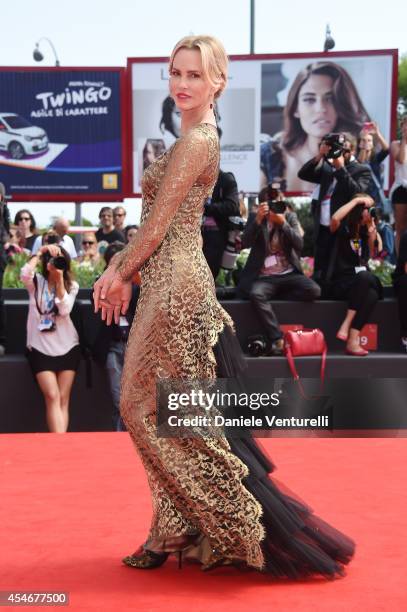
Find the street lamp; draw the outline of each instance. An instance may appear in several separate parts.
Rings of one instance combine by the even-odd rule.
[[[331,31],[328,23],[326,27],[326,32],[324,46],[324,52],[327,52],[335,47],[335,42],[331,35]]]
[[[254,54],[255,42],[255,0],[250,0],[250,54]]]
[[[35,44],[35,48],[33,52],[33,56],[34,60],[38,62],[43,61],[44,57],[39,48],[41,41],[47,41],[51,47],[55,57],[55,66],[60,66],[60,63],[54,46],[52,42],[49,38],[43,37],[39,39],[39,41]]]

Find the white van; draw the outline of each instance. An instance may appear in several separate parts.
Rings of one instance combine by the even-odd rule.
[[[7,151],[12,159],[21,159],[26,156],[33,155],[44,152],[48,150],[49,142],[47,134],[42,128],[30,124],[26,119],[15,113],[0,112],[0,151]]]

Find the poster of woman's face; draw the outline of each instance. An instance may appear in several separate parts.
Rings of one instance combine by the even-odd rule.
[[[139,149],[142,150],[142,154],[140,157],[139,172],[140,178],[148,166],[159,158],[166,151],[166,147],[163,139],[148,138],[146,139],[139,139]]]
[[[297,173],[303,165],[318,153],[320,143],[323,137],[332,132],[346,132],[358,139],[365,123],[375,120],[384,136],[390,139],[391,102],[392,86],[390,57],[380,56],[325,59],[318,59],[310,62],[305,59],[290,59],[283,61],[262,64],[262,96],[260,166],[260,186],[273,182],[280,182],[284,190],[292,192],[304,192],[312,190],[312,185],[298,178]],[[377,97],[377,89],[375,85],[380,80],[381,95]]]
[[[297,175],[302,165],[316,155],[322,138],[330,132],[348,132],[358,139],[364,122],[376,122],[384,137],[390,141],[391,132],[393,73],[396,57],[390,50],[377,52],[334,53],[312,56],[251,58],[235,56],[230,62],[227,87],[217,104],[222,169],[235,175],[240,189],[246,192],[258,192],[261,187],[270,182],[279,182],[286,191],[293,193],[311,192],[315,186],[299,179]],[[138,61],[131,63],[132,85],[133,150],[133,193],[140,193],[142,173],[162,152],[162,142],[166,150],[181,136],[181,115],[169,93],[168,62]],[[388,188],[389,176],[388,159],[384,163],[384,188]]]

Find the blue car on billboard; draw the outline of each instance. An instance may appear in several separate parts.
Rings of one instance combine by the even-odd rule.
[[[9,112],[0,112],[0,151],[5,151],[13,159],[19,160],[27,156],[40,154],[46,152],[49,146],[49,140],[47,134],[43,128],[33,125],[23,117],[17,114]]]

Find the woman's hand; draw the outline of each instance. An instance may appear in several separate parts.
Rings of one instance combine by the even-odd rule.
[[[377,122],[372,121],[371,123],[371,127],[369,131],[369,133],[374,134],[372,135],[379,134],[380,130],[379,130]]]
[[[61,255],[61,251],[59,246],[56,244],[53,244],[49,245],[43,245],[39,250],[40,253],[43,254],[48,251],[51,257],[56,257]]]
[[[102,319],[106,322],[109,326],[114,318],[115,324],[119,324],[120,314],[124,314],[127,312],[131,297],[132,290],[130,281],[128,282],[123,281],[114,266],[110,265],[105,271],[95,284],[93,293],[95,312],[96,314],[100,308]]]
[[[356,197],[352,199],[353,206],[357,205],[362,204],[367,208],[374,206],[374,200],[371,196],[367,195],[365,196],[356,196]]]
[[[336,169],[334,170],[338,170],[344,167],[345,165],[345,161],[343,153],[340,156],[331,160],[332,166]]]
[[[328,155],[331,149],[331,145],[328,144],[324,141],[322,141],[319,146],[319,152],[315,159],[317,160],[315,161],[319,161],[324,158]]]
[[[255,219],[255,222],[260,226],[264,219],[268,214],[269,210],[268,202],[264,202],[259,205]]]
[[[270,210],[268,214],[268,218],[272,223],[276,225],[281,226],[283,225],[286,219],[284,214],[275,213],[275,212]]]

